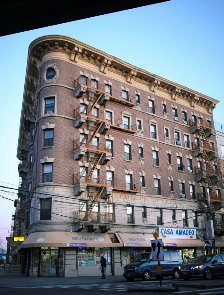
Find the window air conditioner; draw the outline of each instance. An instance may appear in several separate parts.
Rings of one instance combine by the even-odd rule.
[[[185,198],[185,194],[180,194],[181,199],[182,198]]]
[[[187,124],[187,121],[183,120],[183,123],[186,124]]]
[[[47,111],[47,114],[52,114],[54,112],[50,111]]]
[[[176,145],[181,145],[181,142],[177,140],[176,141]]]
[[[177,121],[178,121],[178,117],[174,117],[174,120]]]

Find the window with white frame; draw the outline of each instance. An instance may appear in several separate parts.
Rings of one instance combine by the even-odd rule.
[[[107,185],[113,186],[113,183],[114,175],[113,171],[107,171],[106,173]]]
[[[87,167],[83,166],[80,166],[80,182],[85,182],[86,181]]]
[[[132,223],[133,225],[134,221],[134,206],[132,205],[128,205],[127,208],[127,223]]]
[[[162,221],[163,218],[162,209],[156,209],[156,213],[157,225],[162,225],[163,219]]]
[[[190,193],[190,197],[191,199],[195,199],[195,186],[192,184],[190,184],[189,187]]]
[[[80,114],[84,114],[87,115],[87,105],[83,103],[81,103],[80,106]]]
[[[80,199],[79,204],[79,219],[83,219],[86,213],[87,209],[87,200],[83,200],[81,201]]]
[[[149,112],[153,114],[155,114],[155,110],[154,101],[153,100],[149,100]]]
[[[80,146],[81,146],[85,147],[87,138],[87,134],[81,133],[80,134]]]
[[[105,92],[109,93],[110,95],[112,93],[111,89],[111,85],[106,84],[105,87]]]
[[[167,163],[168,165],[172,164],[171,159],[171,154],[169,153],[167,153]]]
[[[222,144],[221,149],[221,156],[224,157],[224,146]]]
[[[185,191],[185,183],[181,182],[180,184],[179,182],[180,194],[181,199],[182,198],[186,198]]]
[[[97,89],[98,89],[98,81],[94,80],[91,80],[91,87]],[[92,89],[91,91],[95,92],[97,91]]]
[[[123,127],[126,129],[130,129],[130,117],[126,116],[123,116]]]
[[[133,189],[132,180],[132,175],[130,174],[125,174],[126,189],[131,190]]]
[[[92,175],[92,183],[96,183],[95,184],[99,183],[98,179],[99,177],[99,169],[95,169]]]
[[[177,159],[178,171],[183,171],[183,166],[182,157],[181,156],[177,156]]]
[[[125,156],[125,160],[131,160],[132,159],[131,156],[131,145],[127,144],[124,145]]]
[[[156,131],[157,127],[156,129],[156,124],[152,124],[151,122],[151,129],[150,127],[151,131],[150,129],[151,133],[151,138],[156,139],[157,139],[157,129]]]
[[[45,182],[52,182],[53,176],[53,163],[45,163],[43,164],[42,165],[42,171],[43,171],[42,176],[42,180],[43,184]]]
[[[175,137],[175,144],[180,146],[181,145],[180,136],[180,132],[179,131],[175,131],[174,133]]]
[[[98,137],[94,137],[92,140],[92,148],[95,149],[99,149],[99,138]]]
[[[142,121],[138,119],[137,122],[137,130],[142,130]]]
[[[192,211],[193,221],[193,225],[194,227],[198,227],[198,212],[194,211]]]
[[[113,155],[113,141],[111,140],[106,140],[106,147],[108,150],[108,151],[112,153],[112,157]]]
[[[188,158],[187,161],[188,169],[188,173],[193,173],[192,159],[190,158]]]
[[[110,122],[112,125],[112,112],[110,111],[105,111],[105,115],[106,121]]]
[[[167,113],[167,111],[166,104],[163,104],[163,114]]]
[[[140,95],[138,94],[136,94],[136,104],[140,104]]]
[[[85,76],[81,76],[80,79],[80,83],[84,85],[87,85],[87,77]]]
[[[122,90],[122,97],[124,100],[128,100],[128,92],[124,90]]]
[[[182,216],[183,222],[183,226],[188,226],[188,217],[187,210],[182,210]]]
[[[147,210],[146,206],[143,206],[142,209],[142,218],[147,218]]]
[[[182,111],[182,119],[184,124],[187,124],[187,113],[184,111]]]
[[[184,140],[185,146],[186,148],[190,148],[190,142],[189,135],[184,134]]]
[[[139,159],[144,158],[143,153],[143,147],[139,147]]]
[[[153,157],[153,166],[159,166],[159,162],[158,151],[152,151]]]
[[[176,108],[172,108],[173,119],[174,121],[178,121],[178,116],[177,109]]]
[[[144,176],[140,176],[140,185],[141,187],[145,187],[145,177]]]
[[[165,138],[169,138],[169,129],[168,128],[164,128],[164,134]]]
[[[160,179],[155,178],[154,181],[155,191],[155,195],[161,195],[161,190]]]
[[[55,98],[53,97],[48,97],[44,99],[45,103],[45,112],[43,113],[48,114],[55,113]]]
[[[173,180],[169,180],[169,184],[170,192],[173,192],[174,190]]]

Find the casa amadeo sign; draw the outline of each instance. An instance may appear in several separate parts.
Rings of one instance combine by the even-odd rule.
[[[193,240],[191,239],[196,239],[196,229],[188,228],[179,228],[159,227],[159,238],[161,238],[166,239],[164,238],[171,239],[188,239]]]

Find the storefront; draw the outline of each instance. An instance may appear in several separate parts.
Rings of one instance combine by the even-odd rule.
[[[224,236],[220,236],[215,238],[215,242],[216,252],[220,254],[224,254]]]

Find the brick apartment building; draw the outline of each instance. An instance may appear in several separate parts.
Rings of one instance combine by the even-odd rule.
[[[217,149],[212,112],[218,101],[205,95],[136,67],[97,49],[69,37],[53,35],[39,38],[32,42],[29,49],[18,144],[19,171],[22,181],[19,188],[20,212],[24,215],[20,219],[21,231],[26,233],[27,237],[20,251],[24,255],[23,270],[31,276],[75,276],[99,274],[99,261],[101,254],[107,258],[107,275],[122,274],[123,267],[139,252],[150,251],[152,235],[156,229],[164,242],[164,249],[179,250],[184,260],[209,251],[209,244],[201,241],[201,237],[206,235],[205,225],[208,217],[207,202],[209,195],[212,206],[211,210],[214,217],[222,212],[221,203],[222,198],[215,155]],[[216,246],[219,251],[223,251],[224,241],[220,240]]]

